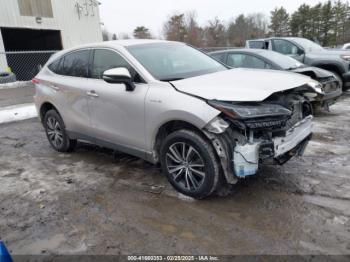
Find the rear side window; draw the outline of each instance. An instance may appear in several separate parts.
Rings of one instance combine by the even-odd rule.
[[[256,49],[265,49],[265,45],[264,43],[266,42],[262,41],[249,41],[249,48]]]
[[[211,58],[212,57],[216,60],[220,62],[225,63],[225,53],[219,53],[215,54],[211,54]]]
[[[61,74],[61,63],[62,59],[59,59],[55,61],[48,66],[49,69],[53,72],[57,74]]]
[[[77,51],[64,56],[63,60],[60,65],[58,70],[62,75],[78,77],[83,77],[87,78],[88,77],[89,65],[90,51],[88,50],[83,50],[81,51]]]

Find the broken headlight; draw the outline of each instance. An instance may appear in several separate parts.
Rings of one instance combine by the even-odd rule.
[[[255,105],[249,104],[250,105],[244,104],[237,104],[226,102],[224,102],[213,100],[209,101],[208,100],[208,104],[219,110],[228,116],[234,119],[251,119],[269,117],[290,116],[292,112],[288,109],[282,106],[275,104],[253,104]]]
[[[313,80],[307,83],[308,85],[309,86],[315,91],[320,94],[324,94],[323,88],[322,84],[317,81]]]

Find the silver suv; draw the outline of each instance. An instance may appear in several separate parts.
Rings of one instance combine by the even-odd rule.
[[[87,45],[57,53],[50,60],[33,81],[36,86],[35,103],[51,146],[60,153],[73,150],[79,139],[131,154],[153,163],[160,163],[163,171],[172,185],[181,193],[199,199],[208,196],[225,184],[235,184],[241,178],[256,174],[260,165],[266,162],[282,164],[295,155],[301,155],[311,136],[312,128],[312,111],[308,98],[322,93],[319,83],[308,77],[291,73],[263,70],[241,69],[229,69],[207,55],[183,43],[152,40],[128,40]]]

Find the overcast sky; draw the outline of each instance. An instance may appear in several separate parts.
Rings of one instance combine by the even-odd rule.
[[[99,0],[102,4],[100,8],[101,19],[108,30],[112,33],[127,33],[131,34],[135,27],[143,25],[150,29],[153,34],[158,37],[161,36],[163,24],[167,19],[171,15],[178,12],[185,13],[189,11],[196,11],[199,23],[203,25],[209,20],[217,16],[221,20],[228,23],[231,18],[243,13],[245,14],[261,12],[269,16],[270,11],[276,7],[282,6],[286,8],[288,12],[294,12],[301,4],[305,3],[313,5],[326,0]]]

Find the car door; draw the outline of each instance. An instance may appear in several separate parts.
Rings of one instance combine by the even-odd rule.
[[[101,141],[107,142],[124,147],[120,149],[144,150],[145,146],[145,101],[145,97],[149,87],[141,78],[134,68],[127,62],[125,58],[114,50],[108,49],[95,49],[93,53],[93,59],[91,69],[91,79],[89,79],[89,107],[91,118],[92,129],[96,138]],[[134,80],[136,87],[134,91],[127,91],[125,84],[110,84],[101,79],[105,70],[124,66],[128,69]]]
[[[88,135],[90,130],[90,114],[88,108],[88,100],[86,94],[88,90],[87,83],[88,85],[89,63],[91,51],[87,49],[85,50],[79,50],[68,53],[48,66],[51,72],[48,80],[48,84],[53,93],[51,96],[54,104],[57,108],[63,119],[67,130],[71,132],[82,133]]]
[[[270,65],[261,59],[249,54],[239,53],[229,53],[227,57],[227,64],[232,67],[250,68],[261,69],[270,69],[271,67]]]
[[[291,57],[301,62],[303,62],[304,58],[304,54],[303,50],[296,45],[290,41],[282,39],[273,39],[272,42],[273,50],[280,53]]]

